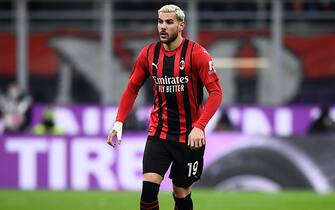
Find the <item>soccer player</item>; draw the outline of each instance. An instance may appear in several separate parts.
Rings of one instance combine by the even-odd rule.
[[[203,167],[203,158],[205,146],[204,128],[220,105],[222,98],[222,92],[216,72],[210,54],[200,45],[183,37],[182,33],[185,26],[185,14],[177,5],[166,5],[158,10],[158,24],[159,42],[145,46],[141,51],[137,59],[130,76],[128,85],[122,95],[113,129],[109,134],[107,143],[114,147],[118,144],[113,140],[116,135],[119,144],[121,143],[123,123],[131,110],[139,90],[147,78],[151,78],[154,95],[154,104],[151,112],[148,135],[143,158],[143,181],[140,205],[140,210],[154,210],[159,209],[158,196],[159,188],[164,176],[171,164],[171,169],[169,177],[173,184],[173,194],[176,210],[193,210],[193,203],[191,198],[192,184],[200,178]],[[210,95],[204,106],[202,102],[204,85]]]

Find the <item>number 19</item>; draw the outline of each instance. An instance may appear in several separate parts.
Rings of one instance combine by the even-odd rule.
[[[188,177],[191,177],[191,175],[195,175],[197,173],[198,165],[198,161],[193,162],[195,163],[189,163],[187,164],[189,168],[188,175]]]

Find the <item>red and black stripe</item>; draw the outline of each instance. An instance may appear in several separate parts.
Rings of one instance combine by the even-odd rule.
[[[186,135],[187,137],[192,128],[192,118],[190,101],[189,96],[187,89],[187,85],[185,88],[185,91],[181,94],[183,94],[183,100],[186,124]],[[180,77],[185,77],[186,75],[186,56],[189,43],[189,40],[185,39],[181,53],[180,58],[180,62],[184,61],[185,63],[185,69],[183,69],[179,68],[179,73]],[[192,82],[191,80],[188,82]]]
[[[198,109],[200,108],[203,95],[203,85],[196,72],[192,72],[192,54],[195,43],[186,39],[183,42],[181,47],[176,54],[166,53],[159,42],[151,46],[151,50],[148,54],[153,64],[151,68],[151,75],[157,79],[171,78],[184,77],[182,78],[188,77],[188,83],[180,84],[175,85],[183,85],[183,91],[165,91],[169,88],[175,84],[157,84],[153,83],[153,87],[155,96],[155,101],[154,105],[155,113],[152,119],[152,131],[150,131],[152,136],[157,139],[163,139],[182,142],[186,142],[188,136],[192,129],[192,122],[197,119]],[[164,86],[163,88],[159,89],[159,86]]]
[[[154,136],[159,139],[162,131],[163,123],[163,114],[162,97],[158,90],[158,85],[156,85],[156,88],[155,88],[158,100],[158,105],[156,100],[153,106],[158,107],[158,123],[155,134]],[[160,49],[161,45],[160,42],[157,42],[155,46],[154,53],[153,63],[156,64],[156,67],[152,65],[152,75],[156,77],[158,77],[158,67],[157,69],[160,53]],[[155,84],[154,82],[153,84]]]
[[[203,97],[203,91],[204,85],[201,80],[202,79],[198,78],[197,83],[197,92],[196,90],[197,94],[197,109],[200,109],[198,108],[202,105],[201,101],[202,103]]]
[[[173,92],[165,92],[166,101],[167,113],[167,122],[168,124],[167,139],[172,140],[179,140],[180,130],[180,117],[178,107],[177,93]],[[175,77],[174,73],[175,59],[176,55],[169,56],[165,55],[164,54],[163,63],[163,77],[166,76],[169,78],[171,77]]]
[[[157,199],[156,201],[150,202],[148,202],[140,201],[140,210],[159,210],[159,203]]]

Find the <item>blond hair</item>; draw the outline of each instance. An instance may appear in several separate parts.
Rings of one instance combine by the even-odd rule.
[[[183,10],[179,7],[175,5],[171,4],[167,5],[165,5],[158,10],[158,16],[161,12],[164,13],[169,13],[174,12],[176,14],[177,20],[182,21],[184,21],[185,17],[185,14]]]

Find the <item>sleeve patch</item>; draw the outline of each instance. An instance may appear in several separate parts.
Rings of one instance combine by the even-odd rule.
[[[209,66],[208,74],[211,74],[216,73],[216,72],[213,61],[211,60],[208,62]]]

